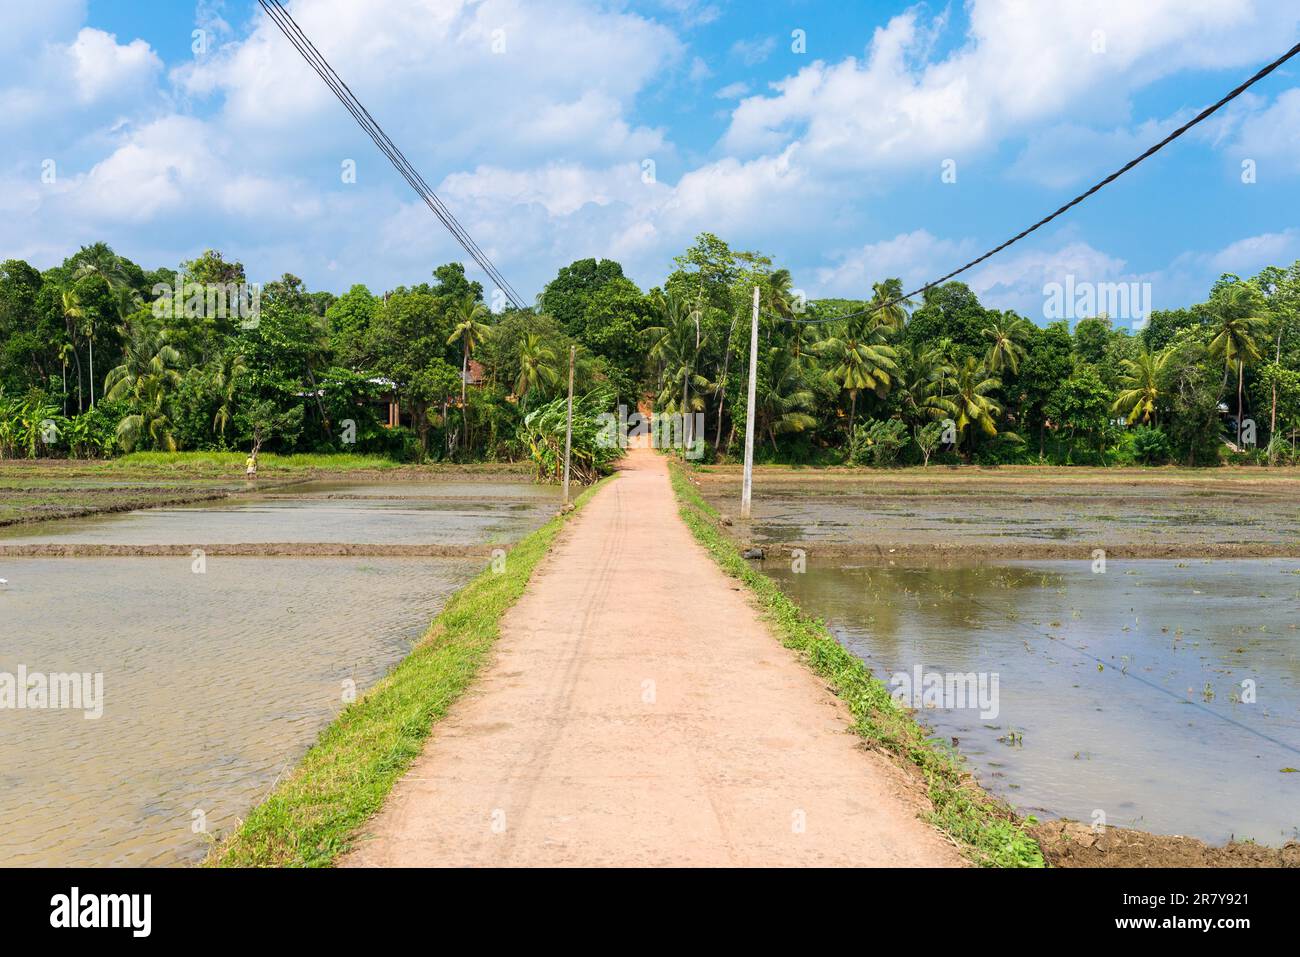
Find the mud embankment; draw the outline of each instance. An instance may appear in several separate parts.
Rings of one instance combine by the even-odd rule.
[[[207,556],[276,558],[340,557],[457,558],[489,557],[497,549],[509,550],[509,545],[477,544],[471,545],[390,543],[384,544],[310,542],[274,543],[172,544],[44,543],[0,544],[0,558],[189,557],[200,551]]]
[[[1050,866],[1061,867],[1300,867],[1300,842],[1290,842],[1279,849],[1248,842],[1231,842],[1217,848],[1195,838],[1175,835],[1162,835],[1122,828],[1110,827],[1097,831],[1079,822],[1059,820],[1039,823],[1028,830],[1039,843]]]

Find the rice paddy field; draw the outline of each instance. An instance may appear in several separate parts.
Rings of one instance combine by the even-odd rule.
[[[1300,477],[1294,471],[922,470],[865,473],[848,470],[760,469],[755,473],[753,521],[738,520],[739,473],[711,467],[694,475],[704,496],[726,516],[738,543],[764,549],[761,568],[899,694],[943,743],[956,749],[980,783],[1024,814],[1194,837],[1215,845],[1236,838],[1276,848],[1300,838],[1300,504]],[[983,701],[962,693],[965,675],[983,684]]]
[[[285,470],[251,490],[224,469],[153,462],[134,469],[32,465],[0,468],[0,496],[22,519],[0,529],[0,672],[100,675],[103,691],[94,709],[7,710],[0,714],[0,865],[171,865],[202,860],[215,837],[228,831],[287,773],[341,708],[404,658],[449,597],[499,554],[557,512],[560,491],[532,484],[519,470],[393,469],[323,474],[316,468]],[[66,517],[33,521],[52,512]]]

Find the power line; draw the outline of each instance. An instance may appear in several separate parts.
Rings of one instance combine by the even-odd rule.
[[[362,128],[465,251],[517,308],[525,308],[525,303],[443,202],[432,190],[402,152],[345,83],[294,20],[279,0],[259,0],[259,4],[289,41],[335,95]]]
[[[805,320],[774,316],[769,317],[777,320],[810,325],[840,321],[880,311],[912,299],[966,271],[995,255],[1060,216],[1121,176],[1210,116],[1299,53],[1300,42],[1287,52],[1260,70],[1250,78],[1138,156],[1056,210],[999,245],[943,276],[915,290],[878,305],[854,312],[829,318]]]

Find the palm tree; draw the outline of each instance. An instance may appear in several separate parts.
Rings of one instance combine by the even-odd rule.
[[[1027,322],[1020,317],[1013,314],[1009,317],[1004,314],[983,330],[983,336],[991,342],[985,361],[990,371],[1000,374],[1004,369],[1009,369],[1013,374],[1018,373],[1019,364],[1026,354],[1026,349],[1021,340],[1027,331]]]
[[[895,331],[902,331],[907,318],[906,308],[914,305],[912,300],[902,298],[903,289],[900,278],[891,278],[873,284],[873,297],[869,305],[876,308],[872,315],[879,324]]]
[[[71,342],[60,344],[57,355],[61,363],[62,373],[63,409],[64,416],[67,416],[67,385],[66,381],[69,362],[68,361],[69,354],[75,356],[75,348]]]
[[[123,363],[110,371],[106,379],[106,398],[112,400],[125,399],[132,411],[119,422],[116,434],[129,452],[144,435],[156,447],[174,452],[176,445],[170,414],[171,394],[180,386],[181,378],[177,368],[182,362],[181,353],[167,342],[165,333],[137,326],[127,331]]]
[[[988,395],[1001,387],[1001,380],[995,376],[982,364],[972,357],[967,357],[964,363],[956,371],[953,401],[957,411],[954,421],[959,441],[968,426],[974,425],[991,437],[997,434],[996,419],[1002,412],[1000,404]]]
[[[1265,323],[1263,318],[1253,314],[1256,303],[1254,293],[1241,284],[1233,284],[1220,291],[1214,302],[1215,334],[1209,345],[1209,355],[1225,363],[1224,385],[1235,362],[1238,374],[1236,440],[1239,448],[1241,443],[1243,404],[1244,365],[1247,360],[1253,361],[1261,357],[1254,332]]]
[[[1111,409],[1130,423],[1139,417],[1143,424],[1151,423],[1157,414],[1157,403],[1160,396],[1159,379],[1171,353],[1169,349],[1154,354],[1144,348],[1136,357],[1123,359],[1120,364],[1124,371],[1121,377],[1122,389]]]
[[[780,268],[766,275],[760,287],[760,306],[768,309],[776,316],[787,319],[793,317],[796,311],[795,306],[798,298],[791,287],[792,277],[788,269]]]
[[[912,421],[914,433],[920,429],[924,423],[948,417],[955,419],[957,412],[956,404],[946,395],[946,384],[956,376],[957,369],[947,360],[944,346],[940,344],[927,349],[905,348],[899,350],[900,370],[898,381],[898,392],[904,416]]]
[[[452,315],[454,326],[453,331],[447,341],[448,346],[460,340],[462,348],[461,406],[464,429],[464,445],[467,450],[469,445],[467,394],[468,364],[472,350],[484,341],[490,333],[490,328],[485,321],[490,313],[486,306],[472,295],[468,295],[453,306]]]
[[[897,370],[896,351],[888,344],[886,329],[873,319],[865,321],[858,319],[848,321],[846,328],[817,343],[818,353],[826,357],[831,366],[826,373],[834,383],[849,393],[851,404],[849,430],[851,436],[856,415],[856,404],[858,391],[869,388],[882,398],[888,394],[892,381],[891,375]]]
[[[97,276],[105,282],[111,294],[118,295],[119,311],[125,310],[126,297],[120,293],[127,293],[127,281],[122,260],[104,243],[100,242],[80,249],[76,257],[80,261],[73,274],[74,281],[93,276]],[[93,353],[95,334],[94,315],[82,311],[81,316],[86,323],[86,333],[89,345],[90,403],[92,410],[95,405],[95,383]]]
[[[80,324],[86,314],[85,310],[75,292],[71,291],[64,291],[61,296],[61,308],[69,331],[69,335],[75,339],[75,335],[80,331]],[[83,411],[80,361],[74,345],[73,352],[78,369],[78,383],[79,413]],[[93,406],[93,345],[92,347],[92,408]]]
[[[245,357],[242,353],[217,357],[212,364],[210,375],[213,384],[216,388],[220,399],[220,404],[213,418],[212,430],[223,437],[231,419],[235,392],[238,382],[248,370]]]
[[[525,405],[527,396],[538,386],[546,387],[553,386],[559,381],[559,374],[557,370],[557,358],[554,349],[544,343],[537,333],[527,333],[521,342],[519,355],[520,371],[515,386],[515,393],[519,398],[521,405]]]
[[[817,426],[817,419],[810,413],[815,405],[815,396],[808,383],[801,363],[786,346],[769,347],[761,358],[756,395],[756,429],[767,432],[775,451],[777,447],[777,434],[803,431]]]
[[[660,325],[649,327],[644,332],[650,343],[649,356],[660,363],[660,393],[657,401],[659,406],[667,411],[678,410],[683,417],[683,435],[688,445],[694,441],[689,412],[704,409],[704,401],[700,394],[713,386],[697,369],[706,340],[701,328],[699,310],[690,308],[681,300],[671,294],[658,301]],[[680,383],[680,403],[676,398]],[[696,395],[691,395],[691,386],[696,388]]]

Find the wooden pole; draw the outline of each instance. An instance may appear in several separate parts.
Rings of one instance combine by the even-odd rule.
[[[564,505],[568,506],[570,502],[570,469],[573,407],[574,373],[576,353],[576,345],[571,345],[569,365],[568,399],[567,412],[564,472]]]
[[[749,519],[751,514],[753,457],[757,367],[758,355],[758,326],[760,290],[757,284],[754,289],[752,315],[748,385],[742,497],[740,513],[741,519]]]

